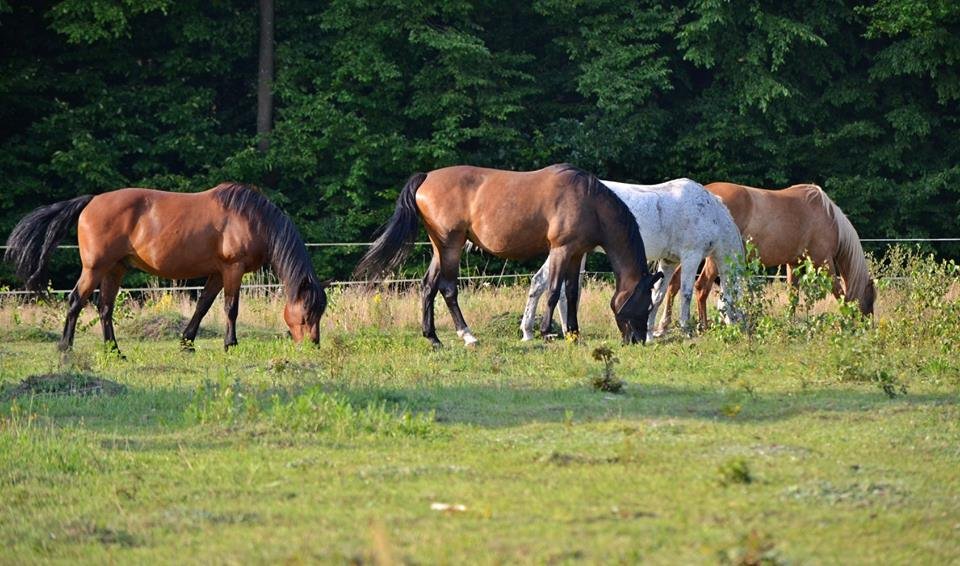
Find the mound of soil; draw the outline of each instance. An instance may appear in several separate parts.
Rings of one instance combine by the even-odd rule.
[[[19,341],[32,342],[46,342],[55,341],[60,338],[60,334],[56,332],[51,331],[35,326],[17,326],[0,330],[0,340],[7,342],[15,342]]]
[[[145,314],[123,323],[123,333],[133,338],[150,339],[167,339],[179,337],[182,330],[186,325],[187,319],[179,313],[173,312],[166,312],[154,314]]]
[[[117,395],[125,391],[125,386],[90,374],[80,373],[52,373],[30,376],[17,385],[5,387],[0,396],[5,401],[20,397],[43,394],[50,395],[67,395],[78,396],[101,395]]]
[[[178,339],[189,319],[177,312],[164,312],[162,313],[144,314],[123,323],[122,334],[118,333],[121,340],[125,337],[140,339]],[[201,327],[197,337],[207,337],[214,336],[214,333]]]

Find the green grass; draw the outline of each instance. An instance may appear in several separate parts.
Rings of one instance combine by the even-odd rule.
[[[175,301],[131,310],[116,330],[126,361],[100,349],[97,327],[80,330],[75,353],[61,360],[53,342],[38,339],[59,326],[58,316],[8,304],[0,344],[0,383],[8,393],[30,375],[66,373],[109,380],[125,386],[114,394],[76,395],[67,388],[0,400],[0,562],[282,562],[474,563],[614,562],[687,563],[944,563],[960,561],[960,362],[956,353],[956,296],[946,295],[936,309],[913,313],[908,291],[884,289],[876,327],[838,330],[830,300],[806,320],[775,319],[765,334],[751,340],[723,330],[646,347],[620,347],[607,305],[609,287],[594,283],[584,291],[584,342],[520,343],[503,321],[522,307],[523,288],[465,290],[460,301],[482,344],[472,350],[457,343],[441,301],[437,307],[447,348],[433,352],[418,334],[416,294],[335,294],[320,346],[297,348],[283,337],[276,300],[248,298],[239,324],[240,347],[223,354],[216,312],[194,354],[180,353],[176,338],[134,338],[139,319],[163,310],[182,311]],[[626,384],[620,394],[595,390],[591,383],[608,372]],[[608,345],[618,361],[608,366],[593,350]],[[431,509],[433,503],[465,506],[463,511]]]

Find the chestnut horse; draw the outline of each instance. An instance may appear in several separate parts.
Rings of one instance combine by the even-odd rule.
[[[435,332],[434,299],[440,291],[454,320],[457,333],[469,347],[477,342],[464,319],[457,301],[457,284],[460,256],[467,240],[486,252],[505,259],[524,260],[549,252],[550,271],[547,310],[540,328],[545,336],[561,291],[561,284],[565,284],[568,305],[566,327],[572,336],[578,336],[577,309],[579,294],[579,268],[583,255],[598,246],[605,250],[615,271],[617,288],[610,304],[625,343],[644,342],[651,305],[651,288],[663,275],[649,272],[643,242],[633,215],[620,199],[590,174],[565,163],[530,172],[514,172],[468,166],[455,166],[412,175],[401,191],[393,215],[355,270],[355,277],[377,278],[400,265],[408,252],[418,229],[417,215],[422,219],[433,248],[433,257],[422,284],[423,335],[437,348],[442,345]]]
[[[872,315],[875,297],[875,286],[867,270],[865,256],[856,230],[841,210],[819,186],[810,184],[795,185],[781,190],[767,190],[723,182],[707,184],[705,188],[720,198],[728,208],[744,239],[751,240],[756,247],[762,264],[768,267],[787,265],[788,284],[794,285],[792,269],[808,255],[814,264],[825,267],[835,276],[842,278],[842,286],[834,279],[834,296],[857,302],[864,315]],[[718,272],[716,264],[708,258],[696,284],[700,322],[703,327],[706,322],[706,301]],[[660,328],[661,332],[669,325],[672,300],[679,286],[674,277],[669,286],[665,317]]]
[[[319,341],[319,323],[327,304],[325,285],[317,279],[302,239],[290,219],[257,190],[243,185],[225,183],[204,192],[185,194],[130,187],[94,196],[87,195],[36,209],[19,222],[8,239],[5,259],[15,265],[17,275],[25,281],[27,289],[38,290],[43,284],[46,264],[53,249],[76,222],[83,271],[68,298],[68,313],[59,346],[62,351],[72,347],[77,319],[88,298],[100,288],[99,312],[104,341],[116,345],[112,319],[114,304],[124,273],[132,267],[164,278],[181,279],[208,277],[194,314],[182,334],[182,346],[190,351],[201,322],[220,290],[224,289],[224,308],[227,318],[224,348],[237,344],[235,327],[242,276],[269,263],[283,283],[287,300],[283,316],[296,343],[306,336],[315,343]]]

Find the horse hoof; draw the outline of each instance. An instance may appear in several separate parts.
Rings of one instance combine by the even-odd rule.
[[[180,348],[181,352],[194,353],[196,350],[195,345],[193,340],[186,339],[182,339],[180,343]]]

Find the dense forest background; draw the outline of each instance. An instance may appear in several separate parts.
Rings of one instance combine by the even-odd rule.
[[[274,0],[275,75],[270,139],[257,135],[259,8],[254,0],[67,0],[52,2],[0,0],[0,235],[4,239],[19,217],[37,205],[131,185],[197,192],[227,179],[258,184],[294,218],[307,242],[364,241],[389,214],[400,185],[413,172],[459,163],[528,170],[565,160],[610,179],[650,183],[686,176],[704,183],[725,179],[767,188],[812,181],[823,186],[851,218],[862,236],[960,236],[960,3],[950,0],[780,2],[703,0],[679,3],[557,0],[514,1],[410,0]],[[322,249],[314,257],[323,276],[347,276],[357,256],[356,250]],[[0,283],[13,284],[8,268],[2,268]]]

